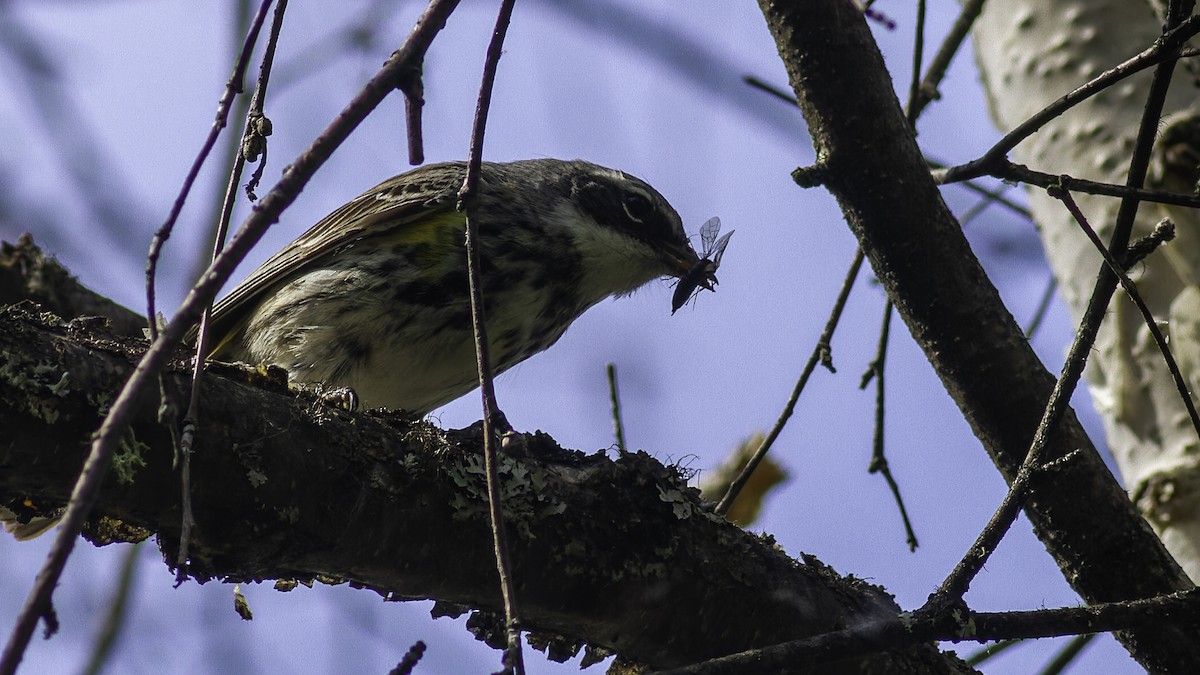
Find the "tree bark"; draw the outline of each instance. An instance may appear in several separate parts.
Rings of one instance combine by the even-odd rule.
[[[1024,459],[1054,383],[988,280],[929,174],[864,16],[854,3],[838,0],[816,0],[796,3],[759,0],[811,133],[820,163],[815,173],[839,201],[848,223],[907,326],[999,469],[1010,480]],[[1141,598],[1188,588],[1193,585],[1142,518],[1105,465],[1072,412],[1053,431],[1050,458],[1076,455],[1049,479],[1035,485],[1025,512],[1074,589],[1088,602]],[[1137,661],[1152,671],[1189,672],[1200,660],[1200,626],[1164,624],[1161,629],[1118,635]]]
[[[196,581],[344,580],[396,599],[429,598],[496,612],[501,604],[490,545],[479,427],[450,432],[379,410],[352,414],[288,392],[285,377],[215,364],[204,381],[200,425],[191,467],[195,518],[189,573]],[[769,537],[752,536],[711,513],[679,469],[665,467],[643,452],[610,458],[563,450],[541,433],[525,436],[525,449],[502,457],[506,517],[524,627],[550,635],[555,649],[569,655],[582,641],[614,650],[625,658],[660,669],[825,632],[900,612],[890,595],[859,580],[841,577],[810,556],[798,562],[781,552]],[[65,322],[26,303],[0,308],[0,425],[5,431],[5,452],[0,455],[0,503],[27,515],[46,514],[65,503],[88,447],[88,438],[146,344],[107,333],[94,319]],[[175,559],[181,522],[179,478],[173,469],[173,432],[158,421],[160,401],[153,395],[142,402],[85,534],[97,544],[139,540],[154,533],[167,561]],[[902,651],[873,654],[795,672],[969,672],[957,658],[925,643]],[[162,380],[170,415],[178,415],[187,401],[188,355],[180,354]]]

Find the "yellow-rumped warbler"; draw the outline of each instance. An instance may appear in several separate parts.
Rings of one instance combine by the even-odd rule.
[[[387,180],[339,208],[264,263],[213,308],[210,325],[213,357],[283,367],[293,381],[349,387],[367,407],[387,406],[420,415],[473,389],[477,381],[464,242],[465,222],[455,203],[465,175],[465,162],[429,165]],[[661,276],[685,277],[689,288],[713,288],[716,264],[704,264],[690,245],[678,214],[658,192],[637,177],[586,162],[541,159],[483,165],[474,214],[478,226],[485,313],[493,365],[497,374],[552,345],[585,310],[608,296],[627,294]],[[19,539],[34,538],[58,522],[54,517],[21,522],[16,513],[0,507],[0,522]]]
[[[342,206],[267,261],[213,308],[211,323],[212,357],[281,366],[293,381],[349,387],[367,407],[387,406],[421,415],[473,389],[477,381],[464,242],[465,221],[455,205],[465,174],[465,162],[428,165],[389,179]],[[551,346],[584,311],[606,297],[628,294],[657,277],[686,275],[701,261],[687,240],[679,215],[659,193],[639,178],[587,162],[539,159],[483,165],[474,216],[477,220],[486,322],[494,370],[498,373]],[[716,276],[709,272],[692,282],[709,289]]]

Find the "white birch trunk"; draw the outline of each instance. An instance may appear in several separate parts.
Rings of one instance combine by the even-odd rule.
[[[1119,289],[1103,326],[1087,372],[1091,393],[1106,426],[1108,445],[1121,470],[1125,484],[1170,551],[1194,580],[1200,579],[1200,442],[1160,355],[1138,311]],[[1153,44],[1162,26],[1146,3],[1135,0],[1009,0],[988,2],[974,32],[978,60],[995,120],[1002,129],[1010,129],[1065,93]],[[1151,76],[1148,70],[1096,96],[1053,122],[1013,151],[1012,160],[1042,171],[1123,184]],[[1170,214],[1177,227],[1177,238],[1130,272],[1155,317],[1170,335],[1172,349],[1194,391],[1200,379],[1200,225],[1198,212],[1177,208]],[[1085,310],[1102,259],[1060,203],[1033,187],[1029,196],[1049,261],[1075,319]],[[1075,195],[1093,227],[1107,240],[1120,202],[1112,198]],[[1178,113],[1194,103],[1198,91],[1190,70],[1180,65],[1167,100],[1166,113]],[[1145,235],[1165,213],[1154,204],[1142,204],[1134,237]]]

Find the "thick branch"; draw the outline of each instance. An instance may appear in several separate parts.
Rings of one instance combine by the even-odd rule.
[[[198,579],[253,580],[340,577],[399,598],[433,598],[496,611],[500,601],[490,552],[479,429],[448,431],[380,412],[352,415],[285,392],[281,382],[262,388],[260,375],[225,366],[205,383],[202,411],[207,423],[192,463],[195,528],[189,572]],[[501,470],[517,587],[526,625],[615,649],[625,657],[657,667],[669,667],[894,615],[899,609],[879,589],[841,578],[812,558],[800,564],[778,551],[770,540],[752,536],[705,511],[679,474],[640,452],[616,459],[562,450],[548,436],[527,436],[528,455],[503,458]],[[94,322],[64,323],[23,306],[0,309],[0,353],[6,355],[0,383],[0,427],[6,429],[6,451],[0,457],[0,504],[32,503],[34,510],[48,510],[65,503],[102,408],[128,376],[144,344],[93,331]],[[153,531],[171,560],[180,530],[178,477],[171,471],[172,440],[157,421],[158,397],[143,399],[87,531],[98,542],[131,540]],[[879,673],[920,663],[925,672],[955,672],[955,661],[928,645],[897,653],[869,656],[844,664],[846,673],[873,666]],[[186,361],[180,357],[165,377],[165,389],[177,406],[187,399]]]
[[[23,234],[14,245],[8,242],[0,243],[0,305],[12,304],[24,300],[31,300],[60,315],[68,317],[99,316],[108,318],[110,330],[119,335],[131,337],[142,336],[147,323],[144,317],[85,287],[72,277],[71,273],[59,264],[55,259],[44,254],[34,243],[31,235]]]
[[[1010,480],[1023,459],[1055,379],[1044,369],[978,263],[928,173],[896,97],[875,42],[855,5],[841,0],[783,3],[759,0],[823,162],[823,181],[840,202],[849,224],[912,333],[1001,471]],[[1190,588],[1191,584],[1125,496],[1072,413],[1059,426],[1048,445],[1052,459],[1082,449],[1047,482],[1034,486],[1027,511],[1036,531],[1074,588],[1089,602],[1143,598]],[[1200,662],[1200,627],[1164,624],[1161,628],[1121,636],[1137,660],[1151,669],[1182,672]]]

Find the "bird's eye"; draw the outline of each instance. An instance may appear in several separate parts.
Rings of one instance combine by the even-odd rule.
[[[650,199],[646,195],[636,192],[629,192],[624,197],[622,203],[623,208],[627,216],[633,221],[639,223],[644,223],[655,211],[654,207]]]

